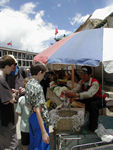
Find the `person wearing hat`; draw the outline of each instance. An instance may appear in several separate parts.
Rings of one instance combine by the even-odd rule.
[[[105,106],[105,99],[106,95],[102,93],[101,87],[99,83],[96,79],[92,77],[92,71],[91,67],[87,66],[82,66],[81,69],[81,79],[79,83],[79,86],[72,91],[74,92],[69,94],[69,96],[66,92],[66,95],[70,97],[74,97],[74,100],[76,100],[80,102],[85,104],[85,108],[89,113],[89,130],[94,131],[97,129],[98,125],[99,109]]]

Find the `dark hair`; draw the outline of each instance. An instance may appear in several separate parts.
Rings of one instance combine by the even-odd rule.
[[[23,84],[24,89],[27,83],[31,78],[32,77],[26,77],[25,79],[24,77]]]
[[[22,67],[21,66],[19,70],[21,74],[24,79],[27,77],[25,69]]]
[[[14,64],[14,65],[17,64],[16,60],[12,57],[9,55],[4,55],[0,60],[0,68],[5,68],[6,65],[10,66]]]
[[[90,66],[83,66],[82,65],[81,70],[89,75],[93,74],[92,73],[92,70]]]
[[[46,66],[40,62],[35,62],[31,65],[30,70],[31,74],[33,75],[37,75],[37,73],[41,71],[42,73],[45,72],[46,72]]]

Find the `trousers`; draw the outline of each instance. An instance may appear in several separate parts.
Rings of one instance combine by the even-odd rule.
[[[16,131],[16,126],[11,124],[9,124],[9,125],[5,127],[6,126],[1,126],[0,124],[0,150],[3,150],[7,148],[12,150],[16,150],[16,149],[18,145],[18,143]]]
[[[99,98],[92,98],[88,99],[80,100],[78,101],[85,104],[85,108],[87,112],[88,110],[89,114],[89,128],[91,131],[95,131],[96,128],[97,130],[98,124],[99,110],[101,108],[105,107],[106,103],[105,105],[105,99]]]

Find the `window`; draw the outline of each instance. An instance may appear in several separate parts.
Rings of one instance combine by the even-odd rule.
[[[18,66],[21,66],[21,61],[19,59],[18,64]]]
[[[8,51],[8,54],[11,55],[12,55],[12,51]]]
[[[13,52],[14,57],[17,58],[17,52]]]
[[[6,55],[7,55],[7,51],[3,51],[3,56]]]
[[[21,53],[18,53],[18,58],[21,59]]]

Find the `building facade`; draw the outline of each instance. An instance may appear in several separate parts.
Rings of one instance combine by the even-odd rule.
[[[92,29],[101,28],[113,28],[113,12],[111,13],[106,17],[102,20],[98,19],[94,19],[90,18],[93,16],[91,14],[88,19],[74,32],[79,32],[80,31]]]
[[[19,50],[11,48],[3,47],[0,46],[0,57],[4,56],[5,55],[13,55],[16,59],[18,63],[18,66],[26,68],[29,68],[32,63],[34,56],[36,56],[38,53],[31,52],[27,51]]]

